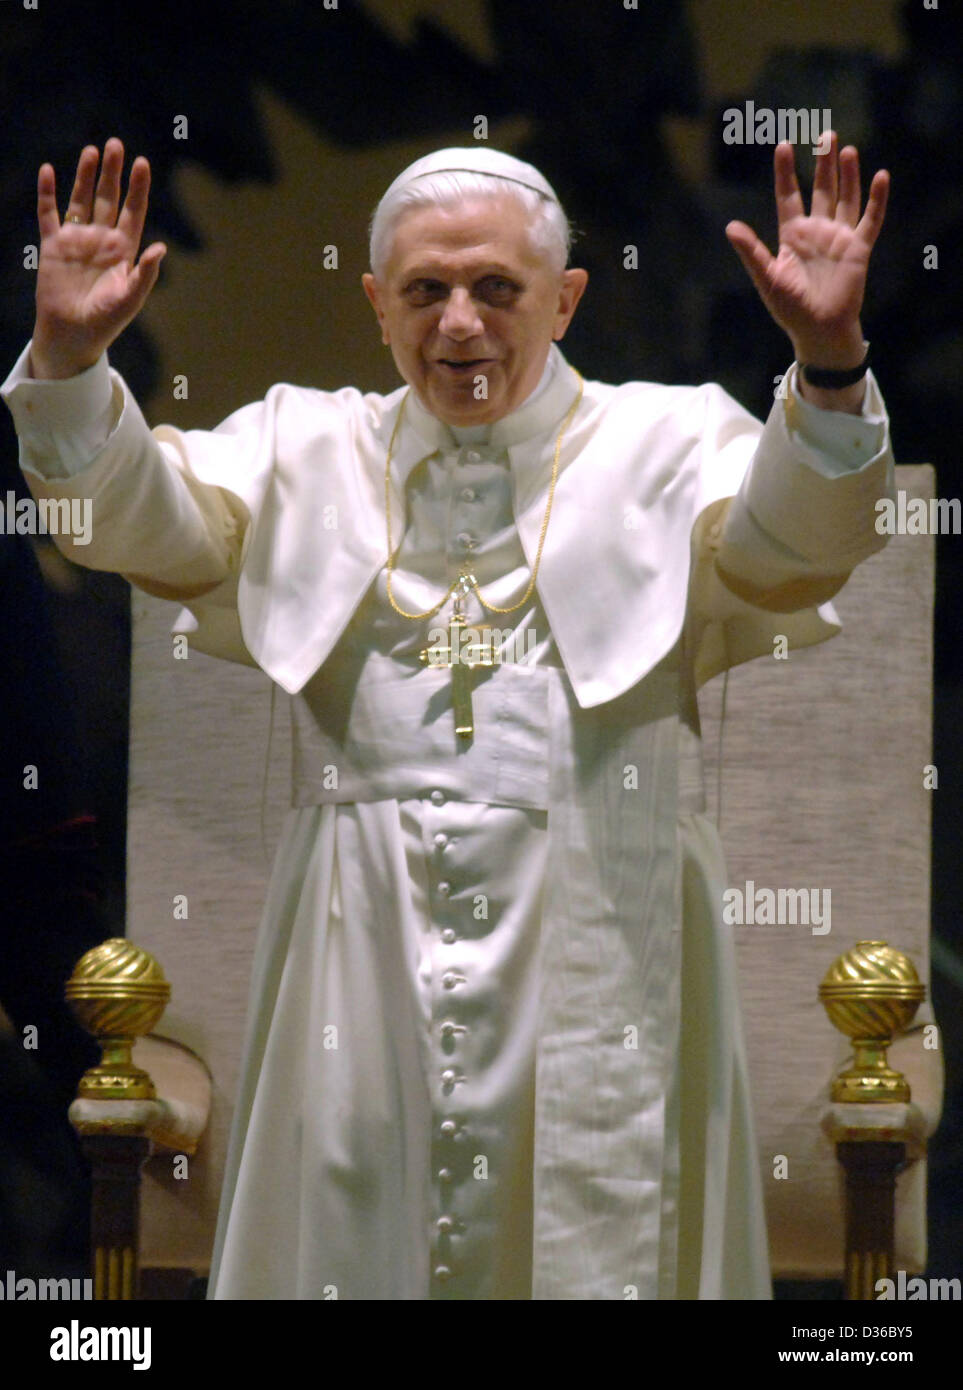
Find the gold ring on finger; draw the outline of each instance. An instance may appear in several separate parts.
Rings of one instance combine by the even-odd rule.
[[[84,220],[81,216],[74,214],[68,214],[65,219],[66,223],[84,224]]]

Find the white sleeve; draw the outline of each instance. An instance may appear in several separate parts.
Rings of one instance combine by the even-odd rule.
[[[785,399],[777,400],[741,487],[722,517],[715,518],[707,538],[716,549],[716,565],[724,581],[743,597],[772,608],[790,608],[808,594],[823,600],[839,589],[854,567],[886,544],[876,528],[878,498],[893,495],[894,475],[887,416],[877,383],[868,373],[861,415],[823,410],[804,400],[795,389],[796,364],[792,365]]]
[[[690,577],[690,639],[697,685],[727,668],[768,653],[775,635],[786,637],[791,648],[811,645],[832,636],[841,626],[829,600],[840,590],[854,567],[887,544],[876,528],[878,499],[895,495],[895,473],[885,406],[875,378],[868,372],[861,415],[823,410],[802,399],[795,387],[796,364],[787,375],[785,393],[776,399],[740,483],[702,508],[693,529],[693,565]],[[711,471],[729,446],[717,450],[719,435],[714,434],[703,471]],[[731,424],[721,437],[737,435]]]
[[[214,432],[150,431],[131,392],[103,355],[90,369],[64,381],[36,381],[30,377],[24,355],[2,389],[20,435],[21,469],[35,501],[59,508],[79,506],[87,520],[82,528],[61,527],[51,533],[64,556],[87,568],[120,573],[153,594],[182,600],[236,584],[249,515],[245,500],[227,486],[205,482],[192,467],[191,458],[228,455],[237,465],[222,472],[243,476],[245,459],[264,476],[269,476],[274,454],[274,415],[260,403],[235,413]]]
[[[869,375],[864,380],[864,394],[860,415],[823,409],[803,398],[798,389],[798,365],[794,363],[784,379],[786,384],[785,410],[790,436],[795,444],[807,452],[809,466],[825,477],[836,477],[860,468],[881,451],[885,442],[887,421],[878,392],[872,389]]]
[[[101,451],[118,423],[123,404],[113,389],[105,353],[90,368],[70,378],[54,380],[35,379],[29,374],[29,343],[0,389],[13,417],[19,440],[20,466],[23,471],[46,479],[67,478],[85,469]]]

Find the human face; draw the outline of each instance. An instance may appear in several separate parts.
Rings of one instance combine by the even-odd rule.
[[[528,212],[510,193],[473,198],[449,207],[428,206],[411,209],[400,216],[383,276],[364,275],[363,286],[381,325],[383,343],[390,346],[399,372],[429,411],[451,425],[471,425],[496,421],[517,408],[538,385],[552,340],[562,339],[588,280],[585,270],[556,271],[531,241]]]

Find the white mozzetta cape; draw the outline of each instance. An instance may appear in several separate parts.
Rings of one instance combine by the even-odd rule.
[[[640,680],[672,647],[682,631],[689,592],[699,648],[693,659],[699,684],[728,666],[771,652],[774,632],[803,647],[839,631],[831,605],[813,606],[837,590],[854,566],[886,543],[875,529],[874,502],[893,491],[892,462],[884,407],[871,372],[863,418],[818,412],[794,394],[795,366],[764,427],[714,383],[696,388],[630,383],[618,387],[591,381],[563,444],[556,501],[541,563],[539,591],[578,704],[586,709],[612,699]],[[94,541],[86,547],[63,542],[63,551],[90,568],[117,570],[161,597],[201,594],[180,623],[200,650],[260,665],[285,691],[299,691],[326,658],[385,558],[384,460],[405,387],[383,398],[349,389],[328,393],[281,384],[210,432],[148,427],[117,372],[110,373],[118,422],[107,445],[80,475],[68,480],[46,478],[51,429],[70,420],[72,383],[34,382],[24,376],[26,349],[3,389],[21,437],[21,464],[35,497],[95,497]],[[569,374],[557,369],[549,390],[492,429],[491,444],[506,444],[511,464],[516,522],[529,564],[534,561],[557,428],[576,388]],[[410,396],[392,468],[392,515],[403,517],[403,485],[415,464],[452,435]],[[717,566],[729,577],[730,588],[717,582]]]
[[[824,415],[796,399],[791,372],[787,398],[777,401],[765,429],[716,386],[677,388],[589,383],[563,444],[556,497],[538,578],[538,596],[561,662],[521,688],[511,667],[500,668],[477,698],[518,704],[534,729],[548,729],[546,790],[549,842],[539,940],[533,1177],[532,1296],[538,1298],[765,1297],[766,1257],[731,946],[721,922],[722,863],[717,838],[702,813],[694,689],[720,669],[771,651],[777,633],[796,646],[819,642],[839,629],[828,599],[855,564],[885,543],[875,530],[874,501],[893,492],[892,462],[881,400],[871,379],[863,418]],[[94,460],[71,480],[44,479],[51,447],[31,418],[44,387],[24,382],[5,389],[21,435],[23,464],[35,496],[94,497],[93,541],[86,547],[62,547],[82,564],[121,571],[150,591],[190,603],[181,623],[201,650],[258,664],[287,692],[300,692],[323,667],[385,562],[384,461],[404,389],[387,397],[279,386],[211,432],[148,429],[119,377],[112,375],[116,430]],[[215,1256],[218,1296],[315,1296],[340,1278],[350,1297],[423,1297],[428,1283],[402,1228],[379,1251],[338,1274],[280,1236],[292,1206],[311,1222],[311,1189],[282,1193],[285,1183],[251,1159],[278,1118],[266,1097],[310,1050],[304,1036],[277,1044],[287,945],[269,906],[256,958],[243,1074]],[[560,356],[548,388],[491,430],[490,447],[508,451],[515,525],[529,568],[534,562],[556,434],[577,386]],[[400,541],[407,478],[424,458],[453,445],[450,431],[409,396],[392,465],[392,512]],[[277,1232],[282,1246],[275,1284],[258,1286],[255,1265]],[[318,852],[302,846],[299,874],[313,854],[320,878],[333,871],[321,826]],[[408,1179],[408,1223],[423,1181],[417,1166]],[[323,1148],[334,1112],[310,1115]],[[324,1166],[305,1154],[302,1174]],[[69,412],[69,385],[55,409]],[[477,743],[490,725],[482,708]],[[465,778],[480,776],[466,757]]]

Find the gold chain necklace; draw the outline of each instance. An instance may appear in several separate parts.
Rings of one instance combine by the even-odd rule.
[[[501,607],[483,600],[474,577],[465,567],[436,605],[422,612],[409,612],[398,604],[392,593],[394,558],[391,536],[390,484],[390,464],[407,397],[403,398],[389,443],[385,469],[385,502],[388,558],[387,567],[387,595],[392,608],[401,616],[415,620],[431,617],[438,613],[450,597],[454,595],[453,612],[448,625],[448,641],[422,650],[419,657],[423,663],[450,668],[452,673],[452,697],[456,734],[461,738],[471,738],[474,732],[470,673],[476,666],[489,667],[496,664],[491,643],[467,640],[470,631],[463,610],[464,598],[473,591],[484,609],[506,615],[523,606],[534,590],[553,503],[562,442],[582,398],[585,382],[573,367],[579,384],[578,392],[562,423],[555,445],[549,493],[530,581],[521,599],[509,607]]]
[[[460,589],[463,596],[469,591],[473,591],[483,607],[493,612],[504,614],[511,613],[524,605],[534,590],[553,503],[562,442],[582,398],[585,383],[576,369],[571,368],[579,381],[578,392],[562,423],[555,445],[548,499],[539,537],[535,561],[529,583],[521,599],[514,605],[504,608],[485,601],[479,591],[477,581],[463,570],[436,605],[422,612],[410,612],[402,608],[394,598],[392,590],[392,576],[395,566],[391,535],[390,465],[407,398],[407,392],[403,399],[389,443],[385,472],[385,502],[388,558],[387,567],[387,595],[392,608],[401,616],[415,620],[431,617],[438,613],[455,591]]]

